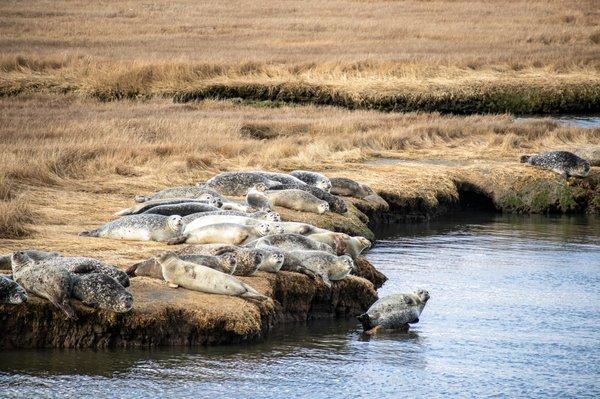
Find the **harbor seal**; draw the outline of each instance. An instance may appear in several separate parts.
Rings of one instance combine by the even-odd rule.
[[[221,209],[226,210],[232,210],[244,212],[248,213],[253,211],[250,207],[249,205],[240,203],[233,201],[227,201],[222,204]]]
[[[70,304],[69,299],[71,295],[73,282],[72,274],[65,268],[53,265],[44,265],[45,260],[41,260],[37,262],[33,260],[24,252],[14,252],[11,259],[12,265],[13,277],[16,282],[28,292],[48,300],[56,307],[63,311],[69,319],[77,319],[77,316]]]
[[[260,248],[265,247],[273,247],[278,248],[284,251],[307,250],[320,251],[328,252],[333,254],[334,252],[333,248],[326,244],[309,238],[299,234],[277,234],[266,236],[253,241],[247,244],[248,247]]]
[[[153,200],[157,200],[179,198],[185,198],[198,199],[206,194],[218,199],[224,200],[219,193],[209,188],[201,186],[184,186],[178,187],[168,188],[147,196],[139,195],[134,198],[136,202],[140,203]]]
[[[225,223],[233,223],[248,226],[255,226],[261,224],[266,225],[270,233],[273,232],[283,232],[283,227],[280,226],[280,222],[270,222],[262,220],[259,220],[244,216],[214,215],[197,218],[186,225],[183,230],[183,235],[188,234],[194,230],[211,225]]]
[[[272,208],[272,204],[269,198],[265,194],[267,189],[266,185],[260,183],[249,189],[246,195],[246,201],[248,205],[252,210],[265,211],[270,211]]]
[[[129,277],[125,272],[114,266],[93,258],[85,257],[79,257],[61,256],[44,259],[43,265],[48,266],[50,265],[64,268],[72,273],[80,275],[92,273],[97,273],[106,275],[113,278],[124,287],[128,287],[130,284]]]
[[[180,259],[173,253],[165,253],[157,258],[162,268],[163,277],[171,287],[176,288],[180,286],[184,288],[196,291],[215,294],[239,296],[245,298],[260,300],[265,300],[269,298],[258,293],[255,289],[232,276],[204,266],[184,261]]]
[[[380,330],[408,330],[409,324],[418,323],[421,314],[426,304],[430,297],[426,290],[419,290],[411,294],[396,294],[384,297],[375,302],[368,310],[367,312],[359,316],[358,319],[361,323],[365,332],[372,334],[376,333]]]
[[[290,175],[304,182],[305,184],[316,187],[326,192],[330,192],[332,184],[329,178],[322,174],[313,171],[295,170],[290,173]]]
[[[298,271],[302,268],[307,269],[321,278],[324,284],[331,289],[331,281],[344,279],[354,268],[354,263],[350,257],[346,255],[341,256],[337,256],[328,252],[322,251],[311,251],[301,250],[299,251],[290,251],[284,253],[285,261],[282,270]]]
[[[185,203],[198,203],[208,205],[219,209],[222,205],[222,200],[214,198],[207,193],[200,198],[196,199],[184,198],[160,199],[147,201],[136,205],[132,207],[124,209],[113,214],[113,216],[118,217],[122,216],[140,214],[145,212],[152,208],[163,206],[180,204]]]
[[[28,298],[26,291],[16,282],[3,276],[0,276],[0,304],[20,304],[26,302]]]
[[[532,155],[525,155],[521,156],[520,161],[527,164],[550,170],[560,175],[564,178],[575,177],[583,178],[588,176],[590,170],[590,166],[589,162],[570,152],[564,151],[553,151],[540,154]]]
[[[161,205],[150,208],[140,214],[155,214],[167,216],[178,215],[184,217],[193,214],[207,212],[212,212],[217,211],[221,208],[205,203],[195,202],[182,202],[184,203],[175,204]]]
[[[20,252],[25,252],[32,260],[37,261],[53,257],[61,256],[61,254],[57,252],[51,252],[39,250],[23,250]],[[4,270],[11,269],[11,264],[12,266],[11,260],[13,253],[0,256],[0,269]]]
[[[278,222],[282,220],[278,212],[268,211],[267,212],[261,211],[250,213],[232,210],[217,210],[219,211],[205,212],[188,215],[183,217],[183,224],[186,225],[195,219],[204,217],[217,215],[230,216],[239,216],[248,217],[254,219],[273,222]]]
[[[331,192],[332,194],[356,198],[377,204],[385,210],[389,210],[389,204],[371,188],[366,185],[360,183],[348,178],[331,178],[331,185],[332,183]]]
[[[206,187],[214,190],[223,195],[234,196],[238,196],[238,197],[246,195],[248,189],[258,184],[262,183],[269,189],[280,185],[280,183],[268,178],[263,175],[252,172],[223,172],[208,180],[205,184],[199,183],[200,187]]]
[[[273,205],[280,206],[290,209],[306,212],[311,212],[319,214],[322,214],[329,211],[329,204],[325,201],[319,199],[306,191],[295,189],[286,189],[288,190],[266,191],[266,195]]]
[[[185,233],[169,241],[168,244],[179,244],[185,242],[193,244],[203,244],[218,243],[225,244],[240,245],[266,235],[269,234],[269,227],[267,222],[261,222],[253,226],[249,226],[233,223],[225,223],[213,224],[199,227],[195,229],[189,230]]]
[[[274,230],[272,234],[296,234],[305,235],[321,233],[326,233],[330,230],[323,229],[307,223],[299,222],[278,222],[274,224],[278,227],[279,232]]]
[[[133,306],[133,297],[121,284],[111,277],[100,273],[90,273],[74,277],[72,292],[72,297],[79,300],[86,305],[95,308],[109,310],[119,313],[129,312]]]
[[[330,210],[333,212],[342,214],[347,212],[347,206],[343,199],[337,196],[331,194],[319,188],[310,185],[304,184],[283,184],[269,189],[271,191],[292,189],[296,189],[308,192],[319,199],[325,201],[329,204]]]
[[[283,184],[291,184],[306,185],[303,181],[295,177],[288,174],[276,172],[255,171],[251,172],[264,177],[270,180]]]
[[[193,263],[203,265],[227,274],[234,274],[237,264],[235,255],[231,253],[226,253],[222,255],[216,256],[196,254],[179,254],[175,251],[175,255],[182,260]],[[162,269],[156,257],[134,264],[127,269],[127,274],[132,277],[144,276],[163,280]]]
[[[236,267],[233,275],[246,276],[253,275],[256,271],[264,269],[277,268],[277,259],[268,256],[272,253],[259,249],[249,248],[226,244],[204,244],[202,245],[190,245],[182,248],[175,252],[178,256],[183,255],[194,254],[209,255],[216,256],[226,254],[232,254],[236,260]]]
[[[354,259],[366,249],[371,246],[371,242],[365,238],[360,236],[352,237],[344,233],[327,232],[323,233],[311,234],[307,236],[312,239],[326,244],[334,248],[337,254],[341,255],[345,254],[349,255]]]
[[[181,236],[182,220],[181,216],[176,215],[170,216],[143,214],[141,215],[129,215],[107,223],[97,229],[80,233],[81,236],[98,237],[105,237],[124,240],[150,241],[167,242]]]

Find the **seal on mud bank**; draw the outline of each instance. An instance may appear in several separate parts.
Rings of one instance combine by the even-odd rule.
[[[348,178],[339,177],[341,178],[332,178],[331,181],[332,186],[331,191],[332,194],[356,198],[377,204],[386,210],[389,209],[389,204],[371,188],[366,185],[360,183]]]
[[[170,216],[142,214],[140,215],[131,215],[109,222],[102,226],[94,230],[81,232],[80,236],[99,237],[105,237],[124,240],[153,241],[167,242],[181,236],[182,224],[182,217],[177,215]]]
[[[320,214],[322,214],[330,210],[329,205],[326,201],[321,200],[309,193],[309,192],[297,189],[285,189],[287,190],[267,191],[266,195],[273,205],[285,207],[286,208],[304,212],[310,212]]]
[[[411,294],[394,294],[380,299],[371,306],[366,313],[357,317],[361,323],[365,332],[373,334],[381,330],[400,330],[407,331],[409,324],[417,323],[422,312],[426,304],[430,297],[426,290],[419,290]]]
[[[269,234],[270,231],[268,222],[261,222],[255,225],[250,226],[233,223],[223,223],[206,225],[190,230],[186,229],[186,233],[174,238],[167,243],[171,244],[179,244],[185,242],[193,244],[205,244],[218,243],[225,244],[240,245]]]
[[[570,152],[564,151],[553,151],[540,154],[532,155],[525,155],[521,156],[520,161],[527,164],[550,170],[560,175],[564,178],[567,179],[572,176],[581,178],[589,176],[590,166],[589,162]]]
[[[349,254],[352,258],[356,258],[363,251],[371,246],[371,242],[367,239],[361,236],[352,237],[344,233],[328,232],[322,233],[311,234],[307,236],[312,239],[326,244],[335,249],[338,255]]]
[[[16,282],[6,277],[0,275],[0,304],[20,304],[26,302],[28,298],[25,290]]]
[[[249,207],[254,210],[261,211],[270,211],[272,208],[272,204],[269,198],[264,194],[267,189],[266,185],[260,183],[249,189],[246,195],[246,201]]]
[[[280,213],[269,211],[261,211],[250,213],[240,211],[232,210],[216,210],[218,211],[205,212],[188,215],[183,217],[183,222],[185,226],[191,222],[196,219],[211,216],[219,215],[226,216],[237,216],[246,217],[259,220],[266,221],[277,222],[281,221]]]
[[[329,205],[331,211],[333,212],[342,214],[347,212],[347,206],[343,199],[337,196],[316,187],[302,183],[303,184],[282,184],[273,188],[270,188],[271,191],[282,190],[295,189],[305,191],[311,194],[317,198],[321,200],[326,201]]]
[[[350,257],[346,255],[341,256],[337,256],[328,252],[320,251],[290,251],[284,253],[284,268],[291,270],[305,268],[319,276],[327,287],[331,288],[331,281],[339,280],[343,279],[351,272],[354,267],[354,263]]]
[[[61,254],[57,252],[52,252],[37,250],[23,250],[19,252],[25,252],[32,260],[37,261],[53,257],[61,256]],[[0,269],[4,270],[11,269],[11,264],[12,266],[11,260],[13,253],[0,256]]]
[[[213,207],[208,210],[217,210],[223,205],[222,200],[214,198],[210,194],[205,194],[204,197],[196,199],[184,198],[162,199],[152,200],[137,204],[132,207],[124,209],[113,214],[116,217],[128,215],[142,214],[152,208],[160,206],[165,206],[186,203],[193,203],[204,204]]]
[[[113,278],[104,274],[96,273],[91,273],[74,277],[72,291],[72,297],[77,299],[86,305],[95,308],[109,310],[120,313],[128,312],[133,306],[133,296],[120,284]]]
[[[240,247],[235,245],[223,244],[205,244],[201,245],[192,245],[186,246],[174,252],[179,255],[192,255],[192,254],[217,256],[224,254],[232,254],[236,260],[236,267],[233,275],[248,276],[253,274],[264,266],[267,269],[274,266],[272,262],[277,260],[268,258],[269,253],[259,249]]]
[[[308,237],[298,234],[275,234],[273,235],[269,235],[258,239],[247,244],[248,247],[260,248],[265,247],[275,247],[284,251],[307,250],[325,251],[333,254],[334,252],[333,248],[326,244],[315,240],[313,240]]]
[[[316,187],[327,192],[330,192],[332,184],[329,178],[322,174],[315,172],[311,171],[299,170],[295,170],[290,173],[290,175],[302,181],[308,185]]]
[[[147,196],[139,195],[134,198],[136,202],[140,203],[154,200],[178,198],[199,198],[206,194],[208,194],[215,198],[223,200],[220,194],[210,188],[199,186],[184,186],[180,187],[176,187],[168,188]]]
[[[223,172],[208,180],[203,184],[199,184],[200,187],[206,187],[214,190],[223,195],[236,196],[244,196],[250,188],[262,183],[269,189],[270,189],[281,184],[263,175],[252,172]]]
[[[218,256],[195,254],[178,254],[176,250],[174,254],[182,260],[193,263],[203,265],[227,274],[234,274],[237,264],[236,258],[234,254],[228,253]],[[163,280],[162,269],[160,264],[156,258],[152,258],[145,261],[134,264],[127,269],[127,274],[132,277],[144,276]]]

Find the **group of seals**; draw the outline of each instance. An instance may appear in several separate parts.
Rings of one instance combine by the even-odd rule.
[[[529,165],[536,166],[540,168],[550,170],[560,175],[564,178],[575,177],[583,178],[588,176],[590,171],[590,163],[586,160],[568,151],[553,151],[545,153],[532,155],[525,155],[521,156],[520,161]]]

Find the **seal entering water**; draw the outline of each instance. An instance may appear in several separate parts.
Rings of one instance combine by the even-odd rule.
[[[520,159],[521,163],[525,163],[555,172],[567,179],[572,176],[581,178],[589,176],[590,166],[589,162],[570,152],[564,151],[553,151],[540,154],[532,155],[523,155]]]
[[[402,330],[407,331],[409,324],[418,323],[420,315],[430,297],[426,290],[419,290],[411,294],[395,294],[380,299],[371,306],[366,313],[357,317],[362,324],[364,331],[370,334],[374,334],[381,329],[388,330]]]

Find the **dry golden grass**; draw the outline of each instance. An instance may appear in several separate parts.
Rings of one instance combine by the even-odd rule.
[[[377,160],[388,157],[410,160],[434,158],[469,164],[475,162],[507,162],[517,165],[518,154],[545,149],[568,148],[600,144],[600,129],[582,129],[564,126],[546,119],[524,122],[507,115],[493,116],[444,116],[426,113],[395,114],[372,111],[351,111],[328,107],[301,107],[255,108],[228,102],[208,101],[190,104],[175,104],[159,99],[142,102],[127,101],[104,103],[72,96],[34,95],[0,99],[0,139],[3,144],[0,151],[2,208],[1,236],[19,238],[32,228],[37,232],[26,240],[0,240],[0,252],[24,246],[48,248],[77,253],[97,252],[120,264],[137,259],[149,248],[161,248],[161,243],[126,243],[77,237],[78,232],[108,220],[114,211],[130,204],[134,195],[172,186],[202,181],[223,170],[252,169],[270,169],[287,170],[302,168],[319,170],[331,175],[350,173],[377,188],[385,188],[387,176],[393,176],[397,190],[430,195],[449,179],[443,168],[424,168],[418,164],[388,166]],[[254,139],[249,131],[269,131],[269,139]],[[35,222],[30,224],[31,212],[35,212]]]

